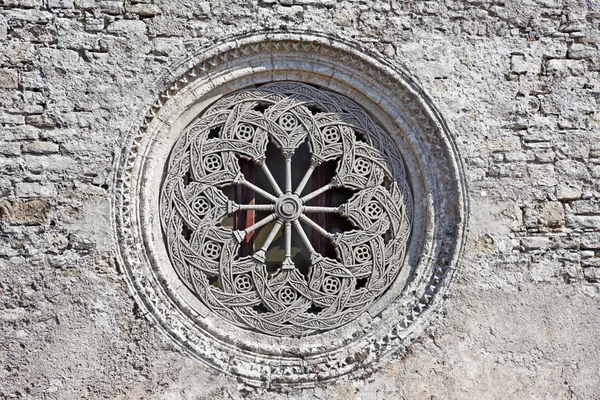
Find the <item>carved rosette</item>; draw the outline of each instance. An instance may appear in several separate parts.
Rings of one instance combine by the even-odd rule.
[[[238,326],[278,336],[302,336],[335,328],[348,322],[360,314],[389,287],[402,267],[410,230],[410,194],[404,175],[403,163],[389,135],[376,125],[364,110],[344,96],[295,82],[278,82],[236,92],[220,99],[187,127],[174,145],[161,195],[160,214],[170,258],[183,281],[210,309]],[[242,229],[222,228],[224,218],[241,210],[268,211],[268,216]],[[219,189],[230,185],[244,185],[266,200],[267,204],[236,204]],[[319,213],[335,213],[348,219],[354,229],[341,233],[328,232],[310,217]],[[265,163],[268,142],[274,143],[285,158],[285,179],[280,186]],[[341,206],[309,206],[310,200],[334,188],[352,189],[353,196]],[[266,270],[265,255],[280,230],[285,237],[285,258],[275,272]],[[316,168],[328,161],[338,162],[332,181],[303,194]],[[292,171],[295,151],[305,143],[310,150],[310,165],[297,185],[292,188]],[[269,188],[260,188],[248,180],[240,170],[239,158],[250,160],[263,171],[270,184]],[[292,259],[292,232],[300,237],[311,261],[308,273],[302,274]],[[259,229],[269,230],[265,242],[255,246],[254,255],[239,256],[240,244],[247,236]],[[306,228],[311,229],[330,240],[336,251],[336,259],[325,257],[314,248]]]
[[[405,354],[409,344],[421,335],[436,319],[460,262],[469,212],[463,171],[454,138],[435,106],[406,70],[348,40],[312,32],[264,32],[244,35],[208,47],[169,67],[148,93],[146,105],[123,142],[113,189],[113,218],[118,247],[115,259],[142,314],[187,354],[214,369],[233,376],[248,385],[264,387],[308,387],[349,376],[361,375]],[[329,204],[322,200],[339,189],[349,195],[341,203]],[[344,221],[345,229],[330,229],[328,218]],[[299,248],[310,254],[301,266],[294,251]],[[274,153],[283,161],[276,170],[269,162]],[[297,162],[302,151],[311,161]],[[234,196],[228,187],[244,188]],[[287,237],[293,237],[291,255],[287,243]],[[274,245],[280,257],[273,263]],[[244,193],[254,193],[250,202]]]

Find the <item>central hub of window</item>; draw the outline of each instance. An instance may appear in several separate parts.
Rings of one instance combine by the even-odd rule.
[[[275,205],[275,210],[278,217],[287,222],[291,222],[295,220],[299,217],[303,210],[302,205],[302,201],[297,195],[293,194],[289,194],[287,195],[283,195],[278,198]]]

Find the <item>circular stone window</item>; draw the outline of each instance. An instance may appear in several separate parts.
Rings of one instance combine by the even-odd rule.
[[[467,212],[460,164],[451,137],[439,115],[407,73],[389,66],[385,61],[359,50],[354,44],[314,34],[272,33],[245,36],[204,50],[173,68],[177,81],[164,80],[165,89],[133,131],[123,150],[115,191],[115,227],[126,278],[140,307],[180,346],[202,362],[255,386],[309,386],[346,375],[367,373],[393,357],[402,357],[408,344],[432,323],[459,261]]]
[[[220,98],[186,128],[175,144],[169,160],[161,196],[160,217],[171,262],[183,282],[213,312],[238,326],[277,336],[301,336],[318,333],[344,325],[364,312],[394,281],[403,266],[410,229],[410,194],[399,152],[389,135],[376,125],[366,112],[347,97],[296,82],[278,82],[238,91]]]

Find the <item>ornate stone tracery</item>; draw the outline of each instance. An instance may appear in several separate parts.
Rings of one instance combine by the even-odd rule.
[[[449,289],[462,251],[468,211],[462,167],[453,138],[439,113],[408,72],[352,42],[322,34],[298,32],[265,32],[239,36],[199,51],[182,62],[171,66],[156,86],[157,93],[134,124],[118,158],[113,203],[114,228],[119,238],[116,260],[141,312],[181,349],[205,365],[234,376],[246,384],[263,387],[309,387],[345,376],[361,375],[406,352],[406,347],[432,323]],[[322,134],[311,136],[311,154],[321,162],[305,186],[310,193],[316,180],[331,197],[339,186],[326,189],[327,184],[343,185],[354,193],[342,203],[335,203],[351,228],[328,233],[339,233],[334,255],[324,253],[320,268],[283,269],[283,257],[275,269],[266,251],[267,275],[252,272],[260,252],[248,250],[247,238],[254,233],[264,241],[270,230],[268,225],[249,233],[245,231],[262,219],[247,219],[249,213],[275,214],[275,210],[243,210],[241,206],[252,204],[244,195],[233,198],[226,182],[245,189],[254,184],[255,205],[278,206],[284,228],[286,220],[302,223],[296,199],[275,194],[260,165],[262,155],[272,154],[263,160],[277,176],[277,169],[268,165],[274,149],[267,132],[280,133],[278,156],[295,149],[298,155],[306,145],[308,134],[294,130],[310,117],[304,110],[285,118],[285,102],[276,110],[280,119],[265,121],[262,105],[253,110],[237,109],[235,114],[217,99],[230,99],[252,86],[259,88],[291,79],[324,89],[298,95],[289,101],[330,103],[335,91],[344,113],[309,112]],[[330,304],[354,300],[339,296],[350,278],[335,266],[350,259],[358,286],[365,288],[369,276],[381,276],[379,294],[359,315],[350,317],[335,328],[272,333],[237,322],[234,310],[261,291],[268,294],[268,301],[285,311],[307,296],[276,278],[288,275],[310,283],[309,291],[319,291]],[[237,129],[209,133],[209,139],[226,136],[237,142],[238,150],[208,139],[200,146],[185,139],[210,107],[212,114],[206,124],[224,126],[230,116],[247,115]],[[384,132],[371,136],[371,142],[354,139],[352,162],[348,163],[341,150],[351,138],[347,126],[358,132]],[[250,262],[219,278],[220,258],[241,259],[249,255]],[[385,210],[400,206],[400,212],[411,217],[410,234],[403,231],[410,226],[387,217]],[[392,256],[404,252],[404,265],[395,276],[385,273]],[[165,228],[180,222],[182,240],[164,241]],[[307,232],[316,249],[328,242],[312,226]],[[340,182],[321,172],[325,165],[335,163]],[[307,215],[321,227],[324,217],[340,215],[332,212]],[[190,171],[180,179],[167,179],[165,171]],[[170,198],[169,217],[163,211],[165,193],[178,193]],[[205,220],[220,220],[220,225],[193,230]],[[309,207],[332,207],[315,197]],[[238,292],[239,296],[224,296],[210,287],[222,287],[224,293]],[[321,315],[325,307],[309,307],[310,315]],[[382,157],[382,149],[397,148],[402,160],[393,151]],[[267,93],[271,103],[280,101],[280,94]],[[210,286],[189,285],[208,277]],[[285,179],[275,176],[278,185],[285,193]],[[390,241],[393,232],[408,241]],[[372,119],[348,97],[368,109]],[[231,200],[241,207],[236,212],[230,208]],[[248,223],[231,225],[231,217]],[[243,234],[242,253],[235,252]],[[259,306],[252,310],[263,315],[266,308]],[[405,208],[392,200],[398,198],[398,190]],[[190,157],[169,157],[187,151]],[[265,290],[271,285],[278,285],[276,292]],[[298,186],[302,177],[297,176],[293,186]],[[189,163],[192,156],[203,163]]]
[[[361,313],[388,287],[402,267],[409,233],[410,193],[406,184],[402,162],[388,134],[376,125],[366,113],[350,100],[340,95],[295,82],[279,82],[237,92],[222,98],[188,126],[174,147],[163,187],[161,201],[161,218],[171,259],[183,280],[212,310],[239,326],[274,335],[299,336],[331,329],[344,324]],[[241,210],[265,211],[269,214],[251,225],[238,230],[221,226],[224,218]],[[239,204],[227,198],[221,189],[232,184],[243,185],[265,199],[267,204]],[[310,217],[319,213],[334,213],[346,218],[354,226],[353,230],[341,233],[330,233]],[[309,205],[311,200],[334,188],[352,189],[355,193],[347,202],[337,207]],[[267,165],[265,154],[269,141],[277,145],[285,160],[285,175],[281,187]],[[267,271],[266,254],[281,229],[285,238],[285,257],[277,271]],[[301,180],[293,187],[292,176],[294,153],[305,142],[310,150],[310,164]],[[326,161],[337,161],[337,167],[331,181],[311,191],[305,190],[315,170]],[[310,257],[310,267],[306,276],[298,270],[292,258],[292,232],[298,235]],[[240,168],[239,158],[250,160],[263,172],[270,186],[261,188],[246,178]],[[245,237],[262,228],[269,232],[261,246],[255,244],[254,255],[239,256],[240,246]],[[306,228],[328,238],[336,249],[336,258],[325,257],[314,248]],[[360,279],[365,279],[364,287],[358,284]]]

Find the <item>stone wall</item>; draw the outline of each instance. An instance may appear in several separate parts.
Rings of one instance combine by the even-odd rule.
[[[594,398],[600,395],[600,341],[600,117],[598,100],[600,93],[600,5],[596,0],[460,1],[393,1],[267,0],[240,2],[45,0],[1,0],[0,23],[0,333],[0,398],[315,398],[319,399],[478,398]],[[471,214],[466,252],[450,296],[433,328],[410,348],[410,354],[365,377],[303,390],[251,389],[200,364],[179,349],[143,316],[132,298],[118,261],[111,206],[115,169],[125,136],[146,104],[161,92],[156,82],[169,73],[169,66],[204,46],[249,30],[287,28],[319,31],[354,40],[412,73],[440,110],[456,140],[465,165]]]

